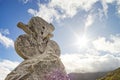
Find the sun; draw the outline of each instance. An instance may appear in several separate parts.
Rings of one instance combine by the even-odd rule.
[[[76,34],[75,37],[76,37],[75,41],[75,45],[79,48],[83,48],[87,47],[89,39],[88,39],[86,35],[80,35]]]
[[[80,47],[84,47],[87,46],[88,40],[86,37],[87,36],[81,36],[83,37],[78,37],[77,42],[77,43]]]

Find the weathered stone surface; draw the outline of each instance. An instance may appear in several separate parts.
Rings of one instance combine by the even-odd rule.
[[[24,31],[28,34],[21,35],[18,37],[15,43],[15,47],[16,51],[22,58],[27,59],[37,55],[39,55],[43,53],[44,53],[44,52],[47,47],[52,45],[52,48],[58,50],[59,50],[59,53],[55,53],[59,55],[60,55],[60,51],[59,46],[54,42],[49,39],[51,38],[53,34],[52,33],[54,29],[54,26],[53,25],[48,23],[41,18],[37,17],[33,17],[29,22],[28,25],[26,25],[21,22],[18,23],[18,27],[22,29],[24,30],[22,31]],[[49,43],[49,45],[46,44]]]
[[[26,25],[21,22],[19,22],[17,26],[23,30],[26,34],[20,35],[15,42],[15,48],[16,52],[25,60],[22,63],[9,74],[8,75],[5,80],[69,80],[69,79],[66,73],[64,66],[61,61],[59,57],[60,55],[60,49],[58,45],[55,41],[49,39],[53,36],[52,32],[54,31],[54,27],[53,25],[48,23],[41,18],[37,17],[33,17],[29,22],[27,25]]]

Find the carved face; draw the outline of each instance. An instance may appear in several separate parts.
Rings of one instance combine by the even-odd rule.
[[[51,35],[54,30],[54,26],[53,25],[48,23],[41,18],[39,17],[34,17],[29,21],[28,25],[30,30],[38,36],[40,36],[44,38],[48,36],[50,33]]]

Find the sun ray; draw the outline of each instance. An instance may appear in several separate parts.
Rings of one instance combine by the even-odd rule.
[[[89,40],[85,34],[81,35],[80,35],[76,33],[75,34],[75,39],[76,37],[75,42],[75,46],[79,48],[83,48],[87,47],[88,43]]]

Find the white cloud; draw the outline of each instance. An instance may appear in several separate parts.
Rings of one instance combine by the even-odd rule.
[[[20,62],[13,62],[9,60],[4,60],[0,61],[0,80],[4,80],[8,73],[10,73],[12,69],[13,70],[19,63]]]
[[[115,2],[117,0],[103,0],[106,2],[110,4],[111,3]]]
[[[98,12],[99,18],[100,20],[104,20],[106,16],[107,18],[108,16],[108,12],[109,4],[113,4],[113,3],[117,1],[115,0],[100,0],[102,6],[102,10],[101,8],[98,8]],[[117,3],[116,6],[118,6]]]
[[[36,11],[32,9],[28,9],[28,13],[35,15],[36,15],[37,11]]]
[[[94,15],[90,14],[86,17],[88,18],[85,20],[85,33],[87,29],[93,24],[94,20]]]
[[[108,9],[108,4],[116,3],[116,5],[117,9],[116,7],[118,15],[120,15],[120,0],[102,0],[103,10],[105,15],[107,15]]]
[[[86,0],[80,0],[82,1],[76,0],[63,0],[65,1],[59,0],[50,0],[48,3],[44,4],[43,4],[38,1],[38,10],[32,9],[28,9],[28,13],[32,14],[32,15],[41,17],[46,20],[46,21],[51,22],[54,20],[58,20],[66,18],[71,18],[75,16],[76,14],[82,10],[83,10],[89,13],[90,11],[94,11],[94,7],[96,6],[94,6],[97,2],[101,3],[103,8],[97,7],[96,8],[101,12],[97,14],[100,14],[100,18],[102,14],[102,18],[105,14],[106,18],[107,16],[109,5],[107,4],[111,4],[115,3],[115,5],[117,8],[117,13],[120,14],[120,0],[88,0],[90,1]],[[95,13],[97,13],[96,11]]]
[[[117,8],[117,12],[120,16],[120,0],[117,0],[117,6],[118,4]]]
[[[68,73],[73,72],[79,72],[77,73],[81,72],[79,73],[90,72],[97,72],[108,71],[113,70],[119,67],[120,65],[120,57],[116,57],[112,55],[108,54],[100,56],[101,55],[93,55],[92,53],[92,55],[88,53],[89,54],[84,53],[80,54],[82,53],[73,53],[71,54],[63,54],[61,57],[62,62],[63,62]],[[95,52],[94,54],[96,54]]]
[[[39,16],[48,21],[49,22],[53,21],[53,19],[57,20],[61,19],[74,17],[79,11],[79,10],[83,10],[87,11],[91,10],[92,6],[99,0],[89,0],[91,1],[85,0],[80,0],[82,1],[76,0],[71,0],[73,1],[68,0],[64,0],[64,2],[61,0],[51,0],[48,4],[44,4],[38,3],[39,10],[38,11],[33,9],[28,9],[28,13],[29,13],[35,16]]]
[[[101,0],[101,1],[103,8],[104,15],[107,16],[108,11],[108,7],[107,2],[106,0]]]
[[[34,9],[30,9],[27,11],[35,16],[38,16],[43,18],[44,19],[49,22],[52,22],[54,17],[57,19],[59,18],[59,16],[56,10],[52,8],[48,7],[46,6],[48,5],[44,5],[40,4],[42,5],[39,4],[39,8],[40,6],[39,11],[33,10]]]
[[[61,55],[61,59],[64,64],[66,69],[68,73],[73,72],[97,72],[108,71],[113,70],[119,67],[120,67],[120,36],[119,34],[117,35],[111,35],[110,38],[102,37],[100,37],[94,40],[90,40],[89,42],[90,46],[88,45],[86,49],[85,47],[85,50],[74,53],[70,53],[64,54]],[[107,52],[104,52],[105,51]]]
[[[22,0],[23,3],[26,4],[30,1],[32,0]]]
[[[66,12],[64,13],[69,17],[73,17],[75,14],[76,16],[76,14],[79,10],[77,9],[82,9],[86,11],[88,11],[92,8],[93,4],[94,4],[99,0],[89,0],[91,1],[85,0],[80,0],[82,1],[76,0],[72,1],[68,0],[64,0],[64,2],[60,0],[52,0],[50,4],[50,6],[54,7],[58,7],[62,10]]]
[[[11,34],[10,33],[8,29],[7,29],[0,29],[0,32],[5,35]]]
[[[7,47],[11,47],[9,46],[13,47],[14,45],[14,41],[11,39],[5,36],[0,33],[0,43]]]
[[[94,47],[98,50],[102,51],[106,51],[114,54],[116,53],[120,53],[120,35],[113,36],[113,34],[108,41],[105,37],[100,37],[94,41],[93,42]]]

